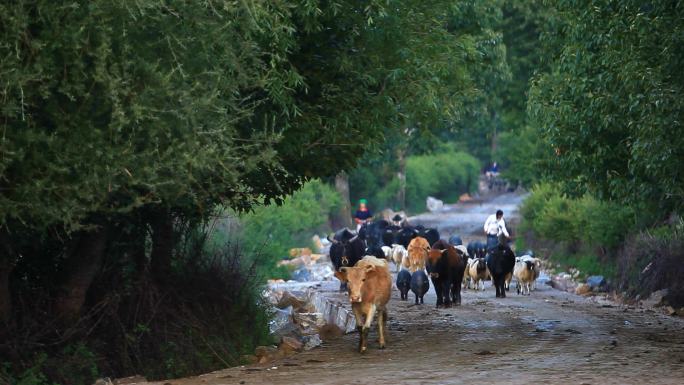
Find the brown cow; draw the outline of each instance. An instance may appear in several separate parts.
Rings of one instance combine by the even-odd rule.
[[[466,255],[461,251],[442,239],[434,243],[428,254],[427,261],[427,270],[431,279],[437,295],[436,307],[450,307],[452,304],[461,305],[461,285],[466,266]]]
[[[425,267],[425,262],[427,258],[429,250],[431,249],[427,239],[420,237],[416,237],[411,240],[409,244],[407,249],[410,263],[409,270],[412,273],[419,270],[423,270]]]
[[[392,280],[387,261],[373,256],[366,256],[353,267],[342,267],[335,275],[340,281],[347,282],[348,291],[358,330],[360,335],[359,350],[362,354],[366,351],[369,330],[374,317],[378,314],[378,330],[380,349],[385,348],[385,330],[387,318],[387,312],[386,305],[390,299],[392,284]]]

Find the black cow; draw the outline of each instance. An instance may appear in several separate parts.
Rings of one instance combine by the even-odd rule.
[[[410,289],[415,295],[415,304],[423,304],[423,298],[429,289],[429,281],[427,276],[423,270],[419,270],[411,274]]]
[[[418,236],[417,231],[413,228],[409,226],[401,229],[397,234],[396,239],[396,243],[400,244],[405,247],[403,248],[408,248],[408,246],[412,239]]]
[[[383,238],[385,231],[390,225],[386,220],[379,220],[369,223],[364,223],[361,227],[359,231],[359,237],[364,240],[369,248],[380,247],[385,245]],[[391,243],[386,245],[390,247]]]
[[[453,245],[454,246],[463,245],[461,237],[457,235],[454,235],[449,238],[449,244]]]
[[[370,246],[366,248],[364,252],[364,256],[367,255],[371,255],[377,257],[375,258],[383,259],[387,259],[387,257],[384,252],[381,246]]]
[[[329,252],[329,256],[335,271],[339,271],[343,267],[353,267],[358,261],[362,259],[365,254],[366,246],[365,242],[355,234],[351,232],[346,228],[335,233],[335,235],[332,239],[328,236],[328,240],[332,243]],[[340,290],[346,290],[346,283],[341,283]]]
[[[428,243],[431,245],[435,243],[440,240],[440,235],[438,230],[433,228],[426,228],[422,230],[419,230],[418,235],[428,240]]]
[[[408,292],[410,288],[411,284],[411,273],[403,268],[398,274],[396,281],[396,285],[400,292],[402,300],[407,300],[408,296]]]
[[[506,298],[505,282],[507,274],[512,274],[515,263],[515,254],[508,245],[500,242],[496,247],[492,248],[486,258],[487,266],[489,268],[493,283],[496,290],[496,297]]]
[[[468,253],[470,257],[475,258],[483,258],[486,256],[487,252],[486,244],[482,242],[477,241],[473,241],[473,242],[468,243],[467,248]]]
[[[428,253],[428,257],[426,261],[426,268],[430,276],[437,295],[436,307],[450,307],[452,303],[459,305],[461,302],[461,285],[466,265],[466,257],[457,249],[444,240],[439,240],[433,244],[431,249]]]
[[[386,228],[385,229],[383,233],[382,238],[384,245],[389,246],[399,243],[398,241],[398,237],[399,233],[402,229],[401,227],[393,225],[391,225]]]
[[[347,228],[346,228],[336,231],[332,240],[328,235],[328,240],[333,243],[335,243],[335,241],[342,242],[347,242],[358,235],[354,232],[353,232]]]

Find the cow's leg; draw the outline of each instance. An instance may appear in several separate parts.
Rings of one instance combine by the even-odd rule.
[[[433,280],[433,284],[436,294],[437,298],[436,307],[438,308],[443,305],[442,290],[440,283]]]
[[[444,299],[444,307],[447,307],[445,308],[451,307],[450,284],[449,280],[445,279],[442,283],[442,288]]]
[[[413,293],[415,294],[415,303],[416,305],[419,304],[419,297],[417,293]]]
[[[501,295],[500,285],[500,281],[498,277],[493,277],[493,281],[495,288],[496,293],[496,297],[499,298]]]
[[[352,308],[355,317],[357,330],[359,333],[359,345],[358,347],[359,351],[364,351],[361,349],[365,346],[363,328],[364,322],[363,313],[360,305],[354,304],[353,303]]]
[[[378,325],[379,343],[380,349],[384,349],[386,341],[385,340],[385,332],[387,316],[387,311],[383,309],[382,311],[378,312]]]
[[[456,283],[453,287],[453,289],[456,293],[456,298],[455,302],[457,305],[461,305],[461,293],[460,286]]]
[[[360,352],[363,353],[367,350],[367,343],[370,327],[375,316],[376,311],[377,309],[375,304],[371,304],[366,315],[365,323],[363,324],[362,331],[362,337],[360,349]]]

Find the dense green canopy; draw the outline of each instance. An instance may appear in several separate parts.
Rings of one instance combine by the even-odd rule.
[[[632,0],[616,1],[557,1],[558,18],[553,29],[548,31],[544,39],[550,70],[537,78],[531,93],[530,109],[547,147],[555,153],[546,165],[552,177],[563,182],[567,191],[579,194],[588,191],[602,198],[634,203],[654,201],[662,213],[684,208],[684,172],[681,166],[684,159],[684,142],[682,122],[684,115],[684,4],[674,1],[647,2]]]
[[[310,178],[330,175],[353,166],[369,143],[375,143],[393,129],[413,125],[443,124],[456,118],[475,90],[470,78],[480,55],[473,37],[457,28],[464,21],[463,6],[452,2],[396,1],[275,2],[181,1],[171,3],[107,1],[62,4],[50,1],[0,5],[0,71],[3,75],[1,122],[3,133],[1,167],[3,188],[0,198],[0,223],[22,223],[30,227],[62,225],[68,229],[81,227],[93,215],[122,215],[145,205],[168,207],[186,215],[204,217],[217,202],[243,210],[258,202],[281,199]]]

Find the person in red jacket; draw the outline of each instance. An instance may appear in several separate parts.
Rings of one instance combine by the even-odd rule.
[[[359,207],[354,216],[354,219],[357,225],[357,232],[363,223],[370,222],[373,214],[367,206],[367,199],[359,199]]]

